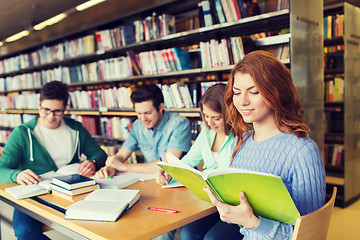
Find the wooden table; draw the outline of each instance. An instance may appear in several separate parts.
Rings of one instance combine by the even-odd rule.
[[[108,239],[134,239],[138,240],[145,239],[150,239],[167,232],[187,224],[215,212],[216,208],[211,204],[201,200],[190,191],[183,187],[179,188],[162,189],[153,179],[145,182],[138,182],[126,188],[131,189],[139,189],[141,196],[139,200],[130,210],[125,212],[116,222],[97,222],[91,221],[69,220],[64,220],[64,214],[54,209],[44,205],[31,199],[16,200],[4,191],[5,188],[17,185],[13,183],[0,183],[0,200],[3,201],[37,219],[47,225],[75,239],[91,239],[95,240],[99,239],[103,240]],[[52,195],[48,194],[41,197],[63,207],[69,206],[72,202],[66,200]],[[147,210],[147,207],[155,207],[175,209],[180,212],[176,214],[160,212]]]

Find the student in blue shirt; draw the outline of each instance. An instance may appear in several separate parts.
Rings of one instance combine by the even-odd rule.
[[[286,66],[268,52],[262,51],[254,51],[245,56],[233,69],[227,84],[225,99],[228,116],[228,121],[235,133],[236,137],[232,149],[233,150],[231,167],[273,174],[281,177],[301,215],[309,213],[321,207],[325,201],[325,171],[319,150],[315,142],[309,138],[309,127],[304,123],[303,112],[299,98],[299,93],[294,85],[289,71]],[[291,239],[294,226],[255,215],[246,197],[246,193],[241,192],[239,198],[241,205],[233,206],[218,201],[212,192],[206,188],[205,190],[217,208],[222,220],[226,222],[242,225],[240,232],[244,235],[244,239],[256,240],[261,239]]]
[[[204,173],[217,168],[230,167],[231,154],[230,149],[234,139],[233,134],[230,130],[230,126],[226,122],[225,113],[226,109],[224,101],[225,88],[226,84],[216,84],[209,88],[201,98],[199,102],[200,111],[205,125],[189,151],[181,160],[188,165],[194,168],[198,166],[201,161],[203,161]],[[211,239],[221,239],[226,233],[226,239],[240,239],[243,237],[239,232],[239,226],[234,224],[228,224],[221,221],[218,213],[216,213],[184,226],[181,230],[181,240]],[[171,180],[171,176],[166,173],[162,170],[158,170],[156,180],[160,185],[164,185]],[[175,230],[155,238],[160,240],[173,239]]]
[[[96,175],[101,178],[115,175],[116,171],[125,171],[143,173],[155,173],[158,168],[156,164],[160,158],[165,159],[165,153],[170,152],[179,158],[190,149],[191,143],[191,132],[189,120],[176,113],[171,113],[164,111],[164,98],[161,89],[152,83],[151,85],[141,85],[131,96],[131,100],[134,104],[138,118],[133,124],[129,135],[116,155],[107,158],[105,167],[101,168]],[[128,159],[132,152],[140,149],[144,157],[144,163],[132,164],[125,164],[124,161]]]

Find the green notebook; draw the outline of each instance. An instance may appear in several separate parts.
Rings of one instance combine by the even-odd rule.
[[[266,218],[294,225],[297,219],[300,215],[289,193],[280,177],[273,175],[264,173],[232,168],[225,168],[212,170],[205,176],[199,171],[187,165],[171,154],[167,154],[167,162],[157,162],[161,168],[195,194],[201,199],[210,202],[210,198],[202,188],[207,187],[211,189],[220,201],[233,205],[240,205],[239,192],[244,191],[251,206],[255,214]]]

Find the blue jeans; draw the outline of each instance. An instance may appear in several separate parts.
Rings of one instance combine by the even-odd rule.
[[[218,212],[215,213],[208,216],[186,225],[182,227],[181,232],[181,240],[216,240],[220,239],[233,240],[239,240],[243,238],[243,235],[239,232],[240,228],[237,224],[231,224],[221,221]]]
[[[164,234],[161,235],[152,239],[153,240],[174,240],[174,237],[176,233],[176,229],[174,230],[173,230]]]
[[[50,238],[49,238],[43,234],[43,232],[42,228],[43,224],[35,219],[20,211],[16,209],[15,208],[13,215],[13,228],[16,236],[18,240],[50,240]]]

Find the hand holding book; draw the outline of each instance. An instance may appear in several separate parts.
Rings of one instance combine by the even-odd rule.
[[[239,197],[240,204],[237,206],[233,206],[219,201],[209,188],[204,188],[204,190],[208,195],[212,203],[216,206],[219,213],[222,221],[237,224],[240,226],[244,226],[250,229],[258,226],[260,219],[254,215],[252,208],[248,202],[246,196],[244,192],[240,192]]]
[[[201,199],[209,202],[211,201],[207,193],[202,190],[209,187],[219,201],[235,206],[240,205],[239,194],[245,192],[247,200],[255,214],[270,219],[294,225],[296,220],[300,215],[289,193],[280,177],[269,174],[233,168],[225,168],[212,170],[205,176],[199,171],[190,167],[169,153],[167,156],[167,163],[163,162],[158,162],[159,166]]]

